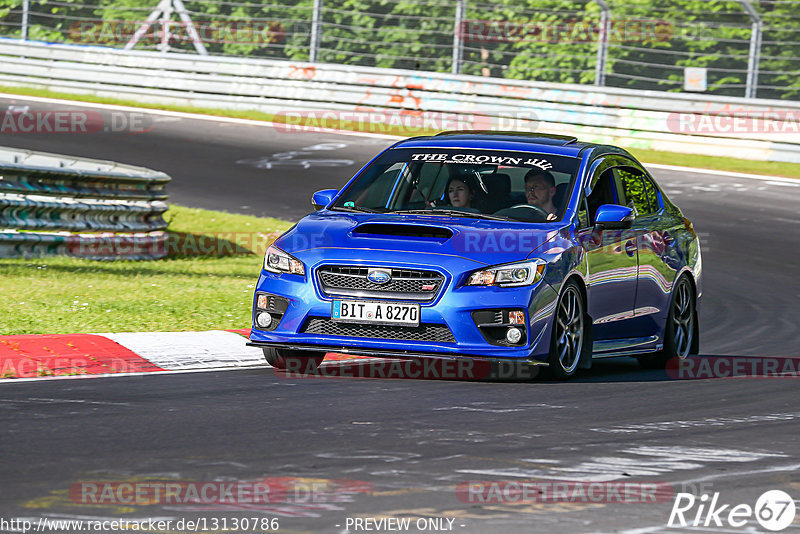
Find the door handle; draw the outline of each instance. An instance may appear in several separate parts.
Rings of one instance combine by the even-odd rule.
[[[627,255],[632,257],[636,252],[637,247],[636,246],[635,242],[632,240],[630,240],[626,242],[625,246],[625,250]]]

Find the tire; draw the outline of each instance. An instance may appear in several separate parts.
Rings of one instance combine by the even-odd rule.
[[[311,351],[302,351],[287,349],[279,349],[271,347],[262,348],[266,362],[271,366],[276,369],[302,373],[309,372],[315,372],[324,359],[325,354]]]
[[[654,354],[639,357],[639,363],[643,368],[652,369],[663,369],[669,360],[676,358],[683,360],[691,354],[697,337],[696,298],[692,285],[686,276],[681,276],[676,283],[674,288],[664,332],[664,339],[663,350]]]
[[[585,357],[585,352],[591,346],[588,340],[586,308],[582,293],[576,282],[570,281],[565,286],[559,298],[555,314],[551,339],[550,353],[548,358],[549,368],[549,373],[555,380],[568,380],[576,374],[582,358]]]

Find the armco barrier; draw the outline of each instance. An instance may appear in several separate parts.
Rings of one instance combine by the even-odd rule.
[[[514,127],[576,136],[584,140],[605,142],[635,148],[713,155],[735,155],[739,158],[800,163],[800,103],[687,94],[640,91],[480,77],[338,65],[120,50],[107,48],[48,44],[0,39],[0,84],[38,86],[55,90],[171,104],[282,113],[313,110],[352,111],[430,112],[477,116],[505,124],[515,118]],[[749,120],[743,131],[723,127],[702,129],[702,135],[676,131],[681,114],[702,114],[710,117],[736,115]]]
[[[167,209],[165,187],[171,178],[163,173],[129,165],[0,147],[0,257],[25,257],[57,254],[102,259],[153,259],[166,255],[164,246],[166,223],[162,215]],[[70,232],[95,232],[77,234]]]

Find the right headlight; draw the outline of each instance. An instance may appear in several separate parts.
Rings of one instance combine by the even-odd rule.
[[[305,271],[303,263],[287,253],[274,246],[269,246],[265,254],[264,261],[264,269],[270,272],[277,273],[288,273],[301,275],[305,275]]]
[[[544,274],[546,262],[540,259],[534,259],[523,262],[493,266],[471,273],[465,285],[470,286],[493,286],[510,287],[532,285],[540,281]]]

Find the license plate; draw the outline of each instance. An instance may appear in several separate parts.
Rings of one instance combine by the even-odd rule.
[[[378,324],[412,326],[419,326],[420,309],[419,304],[410,304],[386,302],[362,301],[349,301],[335,300],[332,304],[332,311],[331,316],[333,320],[344,322]]]

